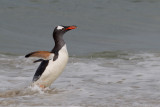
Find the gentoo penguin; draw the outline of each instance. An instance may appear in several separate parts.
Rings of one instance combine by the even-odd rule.
[[[38,51],[32,52],[28,54],[25,56],[26,58],[31,57],[36,57],[41,58],[33,62],[40,62],[41,60],[41,63],[35,73],[33,79],[33,85],[36,85],[42,88],[45,88],[50,86],[62,72],[64,69],[68,61],[68,53],[67,48],[65,42],[63,38],[64,33],[65,33],[70,30],[78,28],[75,26],[56,26],[53,32],[53,37],[55,44],[54,48],[49,52],[47,51]]]

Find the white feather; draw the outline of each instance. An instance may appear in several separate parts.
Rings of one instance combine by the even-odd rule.
[[[64,27],[61,26],[57,26],[57,29],[60,30],[64,28]]]
[[[53,52],[51,55],[50,53],[50,57],[49,55],[48,60],[53,60],[54,56]]]
[[[52,83],[53,82],[56,80],[63,71],[68,61],[68,53],[66,45],[64,45],[59,52],[58,58],[54,61],[53,60],[49,60],[48,66],[47,66],[45,70],[41,76],[34,84],[40,85],[44,85],[46,87],[50,86]]]

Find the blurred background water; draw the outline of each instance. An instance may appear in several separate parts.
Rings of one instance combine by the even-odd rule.
[[[0,74],[1,72],[0,81],[0,102],[1,106],[7,105],[16,106],[20,106],[24,105],[31,106],[50,106],[54,105],[69,106],[88,106],[121,107],[159,107],[160,103],[159,101],[160,97],[159,91],[160,87],[159,81],[160,75],[159,69],[160,59],[160,12],[160,0],[0,0]],[[34,92],[28,89],[24,89],[24,87],[28,87],[31,82],[34,73],[39,64],[32,64],[33,59],[24,59],[24,55],[32,51],[41,50],[49,51],[53,48],[54,44],[52,37],[52,33],[55,26],[59,25],[78,25],[77,29],[66,33],[64,36],[70,56],[70,61],[61,77],[52,85],[50,91],[42,94]]]
[[[52,33],[55,26],[60,25],[77,25],[78,29],[67,33],[65,36],[66,42],[71,56],[72,55],[84,55],[87,53],[106,51],[113,50],[156,50],[154,51],[160,50],[160,44],[159,40],[160,26],[159,27],[160,21],[160,4],[159,0],[99,0],[89,0],[85,1],[81,0],[70,0],[66,1],[62,0],[16,0],[12,1],[8,0],[1,0],[0,3],[0,52],[7,53],[12,53],[24,55],[25,53],[36,50],[51,50],[53,47]]]

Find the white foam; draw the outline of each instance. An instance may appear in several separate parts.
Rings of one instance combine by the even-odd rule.
[[[31,86],[27,87],[33,91],[39,92],[40,94],[44,94],[44,90],[38,86],[36,85]]]

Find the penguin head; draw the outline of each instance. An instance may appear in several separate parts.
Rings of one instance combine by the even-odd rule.
[[[56,41],[54,42],[61,41],[62,43],[63,39],[62,40],[64,34],[65,33],[70,30],[78,28],[75,26],[64,26],[60,25],[56,27],[55,28],[53,32],[53,39]]]
[[[63,34],[68,31],[74,29],[76,29],[78,27],[73,25],[71,26],[64,26],[60,25],[58,26],[54,29],[54,33]]]

